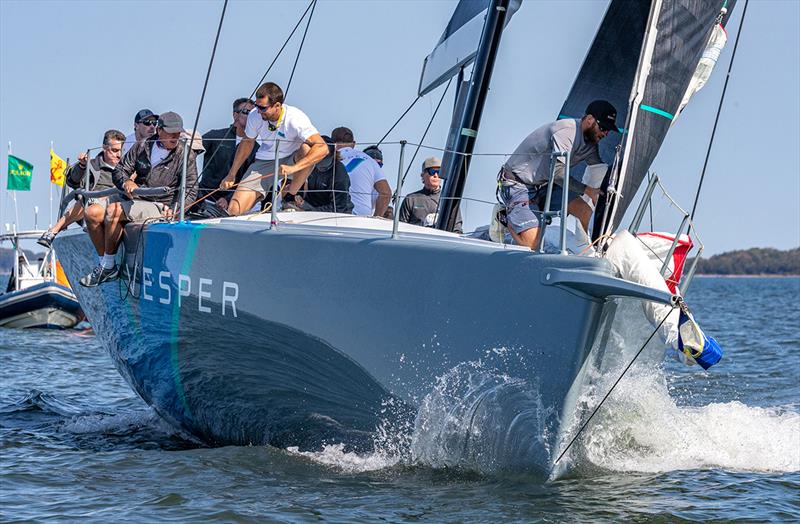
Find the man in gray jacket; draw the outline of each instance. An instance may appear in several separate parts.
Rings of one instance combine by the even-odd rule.
[[[73,189],[83,186],[88,166],[89,180],[88,186],[93,192],[114,187],[112,180],[112,173],[121,158],[125,135],[120,131],[111,129],[104,134],[102,150],[96,157],[87,162],[88,158],[85,152],[78,155],[78,162],[69,167],[65,174],[66,184]],[[49,249],[57,234],[71,224],[84,219],[92,241],[98,251],[98,255],[102,256],[103,243],[102,236],[97,239],[93,236],[93,232],[103,221],[108,199],[104,198],[90,200],[84,203],[76,201],[53,226],[38,239],[37,243]]]
[[[114,185],[125,192],[127,197],[116,197],[108,204],[102,229],[104,241],[104,253],[99,265],[79,281],[83,286],[92,287],[118,278],[119,270],[115,261],[116,254],[126,223],[133,221],[144,221],[162,218],[171,218],[178,204],[183,166],[183,144],[180,140],[184,122],[176,112],[166,112],[159,117],[156,134],[132,147],[112,173]],[[185,203],[187,208],[194,200],[196,193],[197,172],[196,161],[197,153],[190,149],[187,162]],[[152,196],[133,196],[133,191],[141,187],[166,187],[173,190],[162,195]]]

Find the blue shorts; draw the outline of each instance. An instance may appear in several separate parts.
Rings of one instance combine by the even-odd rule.
[[[526,230],[539,227],[539,220],[538,215],[543,209],[546,197],[547,185],[535,189],[517,182],[504,182],[501,188],[500,196],[501,200],[506,207],[506,212],[508,223],[508,227],[518,234]],[[563,191],[561,187],[556,185],[551,196],[550,211],[557,211],[561,209],[561,202]],[[580,193],[569,191],[569,202],[578,197],[582,194]]]

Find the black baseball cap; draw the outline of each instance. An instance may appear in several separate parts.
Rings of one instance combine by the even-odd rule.
[[[383,157],[382,152],[377,145],[373,145],[364,149],[363,152],[372,158],[377,161],[383,161]]]
[[[153,117],[158,118],[158,115],[154,114],[151,110],[147,109],[143,109],[136,113],[134,121],[135,125],[139,123],[143,120],[149,117]]]
[[[585,112],[587,114],[591,115],[596,119],[601,130],[606,131],[610,131],[621,132],[616,124],[617,110],[611,103],[605,100],[595,100],[589,104]]]

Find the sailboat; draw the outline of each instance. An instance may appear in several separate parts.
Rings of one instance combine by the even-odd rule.
[[[70,286],[53,249],[49,249],[38,263],[29,260],[20,244],[22,240],[39,238],[45,231],[22,231],[0,235],[0,243],[11,242],[14,264],[4,293],[0,294],[0,327],[11,328],[53,328],[66,329],[74,326],[84,317],[81,307]]]
[[[552,466],[569,405],[566,400],[594,342],[603,335],[600,320],[615,297],[631,298],[672,308],[679,292],[622,278],[600,249],[585,257],[567,249],[567,220],[561,221],[555,252],[535,251],[451,233],[464,186],[494,63],[506,25],[521,1],[460,1],[437,47],[426,60],[419,90],[422,95],[472,64],[471,79],[461,83],[443,168],[447,174],[436,228],[419,227],[394,221],[330,213],[273,211],[262,215],[128,226],[125,262],[131,277],[125,284],[76,289],[80,301],[90,317],[98,337],[131,387],[166,420],[210,445],[269,445],[310,449],[340,442],[352,450],[373,447],[377,430],[414,417],[421,401],[441,377],[462,364],[479,361],[490,352],[512,351],[518,358],[508,359],[504,372],[536,388],[538,426],[517,465],[547,472]],[[641,108],[647,105],[665,113],[676,113],[723,5],[721,0],[613,0],[574,86],[559,114],[579,118],[588,101],[601,95],[614,103],[627,123],[619,144],[611,144],[607,193],[616,196],[606,202],[597,234],[615,231],[669,125]],[[55,240],[69,279],[74,282],[93,268],[95,256],[87,235],[71,230]],[[619,68],[598,70],[597,61],[610,57]],[[422,267],[449,268],[446,272],[418,271]],[[669,67],[669,83],[657,73]]]

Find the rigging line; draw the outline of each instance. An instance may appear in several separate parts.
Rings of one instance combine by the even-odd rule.
[[[224,2],[213,47],[201,96],[190,139],[187,146],[191,148],[196,134],[200,116],[213,64],[223,23],[228,2],[228,0],[224,0]]]
[[[311,11],[308,18],[300,44],[292,69],[287,85],[286,89],[284,91],[284,100],[288,98],[288,94],[292,81],[304,44],[311,21],[312,20],[317,1],[316,0],[312,0],[311,7]]]
[[[301,16],[269,66],[264,74],[254,88],[249,98],[253,98],[258,88],[263,82],[277,61],[283,51],[302,22],[308,12],[316,2],[316,0],[311,0],[311,1]]]
[[[376,146],[380,146],[388,136],[400,122],[408,113],[414,106],[422,97],[419,94],[410,105],[397,120],[390,128],[376,145]]]
[[[396,190],[393,199],[396,206],[400,195],[400,191],[411,168],[417,155],[420,150],[428,132],[439,110],[452,82],[452,77],[451,77],[431,117],[416,149],[411,159],[401,180],[400,186]]]
[[[731,73],[734,60],[745,19],[746,12],[749,2],[745,0],[745,4],[743,10],[741,19],[728,68],[725,81],[717,111],[706,155],[696,193],[690,217],[690,221],[694,219],[695,214],[707,167],[714,140],[715,135]]]
[[[669,312],[664,316],[655,329],[647,339],[630,362],[623,371],[600,402],[594,409],[591,414],[556,460],[555,465],[560,461],[587,426],[594,416],[610,395],[614,389],[631,367],[661,327],[665,321],[673,312],[677,308],[673,305]]]

